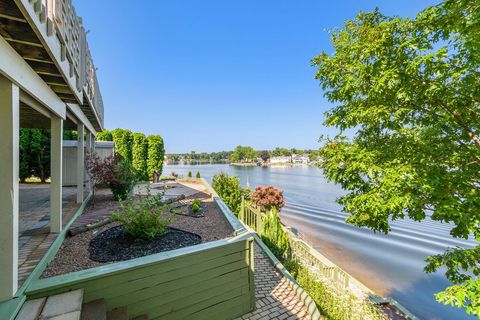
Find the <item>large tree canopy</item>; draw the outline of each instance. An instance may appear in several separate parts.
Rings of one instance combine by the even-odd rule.
[[[379,11],[360,13],[331,36],[334,49],[332,54],[323,53],[313,59],[313,65],[319,68],[315,77],[321,82],[327,98],[337,105],[326,113],[325,125],[340,128],[339,136],[325,139],[321,154],[325,161],[321,165],[327,178],[338,183],[349,192],[338,200],[351,215],[346,221],[359,226],[366,226],[376,231],[389,232],[389,219],[410,218],[420,222],[429,216],[432,220],[452,223],[451,235],[455,237],[480,239],[480,0],[448,0],[421,12],[413,19],[383,16]],[[455,284],[436,296],[439,301],[464,308],[480,317],[480,246],[472,248],[453,248],[441,255],[432,256],[427,259],[426,271],[433,272],[442,266],[446,267],[446,277]],[[345,130],[352,130],[354,134],[344,135]]]

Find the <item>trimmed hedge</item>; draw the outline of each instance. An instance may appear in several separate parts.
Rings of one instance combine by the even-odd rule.
[[[99,141],[113,141],[112,131],[106,130],[106,129],[101,132],[98,132],[96,135],[96,140]]]
[[[115,146],[115,151],[116,155],[118,155],[123,159],[132,164],[132,157],[133,139],[133,135],[131,131],[127,129],[123,129],[117,128],[111,132],[112,136]]]
[[[148,172],[148,177],[152,177],[155,170],[159,171],[160,176],[162,172],[163,163],[165,152],[163,140],[160,135],[149,135],[147,139],[148,141],[148,158],[147,162]]]
[[[148,167],[148,142],[146,136],[142,133],[135,133],[133,139],[132,162],[133,167],[137,172],[140,180],[149,180]]]

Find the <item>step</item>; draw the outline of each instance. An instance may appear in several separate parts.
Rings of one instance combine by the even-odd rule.
[[[22,307],[20,311],[15,319],[18,320],[37,320],[45,304],[46,300],[46,298],[38,298],[40,299],[30,300],[25,302]]]
[[[107,318],[106,313],[107,315],[107,310],[106,303],[105,299],[99,299],[86,303],[82,304],[81,316],[81,320],[106,320]]]
[[[49,319],[56,320],[80,320],[81,309],[83,300],[83,289],[80,289],[48,297],[41,313],[40,319],[45,320]]]
[[[149,320],[148,316],[144,314],[145,315],[141,315],[134,318],[131,320]]]
[[[129,320],[127,307],[120,307],[118,308],[117,308],[107,312],[107,320]]]

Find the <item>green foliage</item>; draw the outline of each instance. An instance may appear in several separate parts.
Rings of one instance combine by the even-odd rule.
[[[418,14],[415,19],[392,18],[382,15],[378,10],[369,13],[361,12],[353,20],[347,21],[341,30],[332,34],[334,54],[323,53],[313,59],[313,65],[319,68],[316,77],[321,83],[327,98],[338,105],[327,112],[325,124],[340,129],[340,135],[325,140],[319,154],[325,160],[321,165],[327,178],[341,185],[348,193],[338,200],[351,215],[347,222],[386,233],[390,231],[389,220],[408,218],[418,221],[425,220],[427,210],[432,220],[451,223],[451,236],[467,239],[472,234],[480,242],[480,186],[479,182],[480,158],[480,72],[480,18],[479,1],[447,0]],[[456,285],[437,295],[438,301],[466,308],[467,312],[480,316],[480,297],[478,273],[479,245],[473,250],[459,248],[428,259],[427,271],[432,272],[446,266],[446,277]],[[343,130],[356,130],[350,138],[343,135]]]
[[[202,178],[201,177],[199,170],[198,172],[197,170],[196,177],[198,179]]]
[[[115,200],[122,201],[126,199],[137,181],[137,177],[134,169],[132,165],[127,161],[121,158],[114,166],[113,171],[113,177],[109,184],[111,190],[113,194]]]
[[[104,129],[106,130],[100,131],[102,132],[97,132],[96,136],[96,140],[99,141],[113,141],[113,136],[111,131]]]
[[[266,244],[275,256],[280,260],[281,260],[289,254],[290,246],[288,236],[283,229],[280,222],[280,217],[278,213],[274,208],[270,211],[265,213],[263,220],[263,230],[261,234],[262,241]]]
[[[161,202],[161,198],[162,194],[152,195],[148,192],[146,197],[140,197],[136,200],[129,200],[121,203],[120,208],[112,214],[112,218],[116,221],[122,223],[126,231],[135,238],[147,240],[155,238],[164,235],[173,221],[174,215],[169,212],[169,208]]]
[[[77,140],[78,135],[76,130],[64,130],[63,135],[63,140]]]
[[[152,177],[155,170],[159,171],[159,175],[163,174],[162,173],[164,156],[165,154],[163,139],[158,135],[149,135],[147,139],[148,141],[148,159],[147,163],[148,169],[148,173],[149,177]]]
[[[192,202],[191,209],[192,207],[192,212],[196,214],[200,211],[201,207],[201,201],[198,199],[194,199]]]
[[[257,153],[252,147],[248,146],[237,146],[233,152],[230,157],[230,161],[235,162],[251,162],[255,160],[257,156]]]
[[[191,178],[192,178],[192,173],[190,170],[188,173],[188,177]]]
[[[43,184],[50,176],[50,131],[46,129],[37,129],[21,128],[19,135],[19,177],[22,182],[27,178],[33,176],[39,177]]]
[[[239,178],[235,176],[229,177],[227,173],[222,172],[214,175],[212,179],[212,187],[223,200],[233,213],[238,216],[241,208],[242,196],[247,200],[250,196],[250,191],[247,189],[241,187]]]
[[[389,319],[381,309],[367,298],[362,299],[355,296],[347,289],[342,288],[328,278],[320,278],[310,272],[307,268],[296,263],[291,263],[286,266],[297,268],[294,271],[297,281],[300,285],[311,297],[316,303],[322,314],[330,320],[355,320],[360,319],[383,320]]]
[[[115,153],[130,163],[132,163],[133,133],[130,130],[117,128],[111,131],[112,136],[115,147]]]
[[[148,142],[144,134],[140,133],[135,133],[133,139],[132,162],[132,164],[138,175],[140,179],[145,181],[149,180],[148,169]]]

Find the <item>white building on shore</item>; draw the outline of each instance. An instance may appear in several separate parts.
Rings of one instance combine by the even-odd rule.
[[[271,157],[270,159],[270,163],[271,165],[280,164],[288,164],[292,162],[292,157],[290,156],[279,156],[275,157]]]
[[[309,157],[310,156],[306,154],[304,155],[294,155],[296,154],[292,155],[292,163],[297,164],[308,164],[310,160]]]

